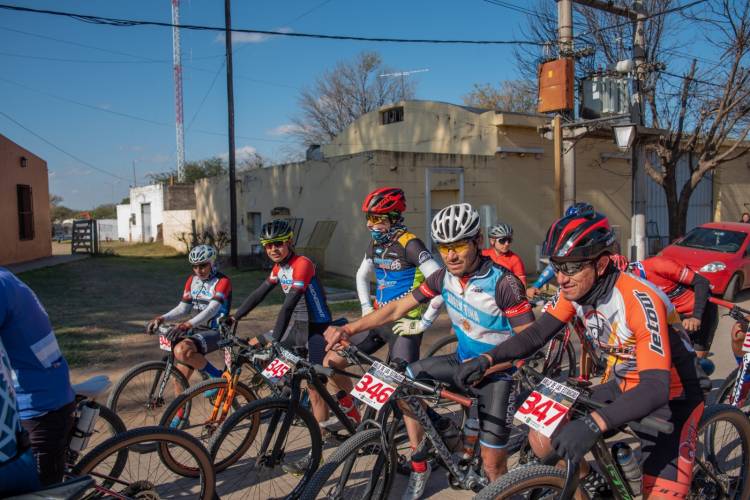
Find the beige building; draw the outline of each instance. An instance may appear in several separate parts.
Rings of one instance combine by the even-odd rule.
[[[406,223],[411,231],[429,242],[429,220],[439,208],[464,200],[481,210],[484,227],[498,221],[510,223],[515,231],[514,251],[520,254],[530,272],[535,271],[538,246],[554,216],[552,143],[539,135],[536,128],[548,120],[543,116],[481,110],[439,102],[407,101],[363,115],[333,141],[308,155],[307,161],[253,170],[238,175],[237,194],[238,218],[238,243],[241,255],[249,253],[252,245],[256,245],[259,225],[271,220],[270,210],[276,207],[288,207],[291,217],[304,218],[299,245],[304,246],[317,220],[334,220],[338,223],[324,260],[328,270],[353,277],[369,239],[360,208],[365,194],[380,186],[398,186],[405,190],[407,201]],[[625,250],[630,246],[633,180],[630,162],[609,139],[583,139],[576,144],[576,199],[589,202],[610,217]],[[724,166],[714,180],[709,180],[696,198],[709,198],[708,206],[692,217],[701,224],[715,216],[723,220],[738,220],[745,198],[750,203],[750,174],[743,161]],[[229,201],[227,179],[205,179],[196,183],[196,228],[229,229]],[[662,217],[656,189],[650,208],[655,223]],[[663,235],[667,226],[663,222],[658,230]]]
[[[0,216],[2,220],[0,227],[0,265],[12,264],[51,256],[51,225],[49,209],[49,195],[47,162],[0,134]]]

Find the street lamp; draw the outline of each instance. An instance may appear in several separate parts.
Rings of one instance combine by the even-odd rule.
[[[637,132],[635,124],[630,123],[626,124],[613,125],[613,129],[614,141],[620,150],[624,152],[630,149],[635,140]]]

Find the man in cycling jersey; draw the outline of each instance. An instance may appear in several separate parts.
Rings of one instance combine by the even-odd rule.
[[[312,261],[294,252],[292,228],[286,220],[278,219],[262,225],[260,240],[268,256],[274,263],[271,273],[261,285],[249,295],[235,312],[232,320],[241,320],[261,303],[272,289],[280,284],[285,298],[277,317],[271,336],[274,340],[283,342],[291,347],[307,347],[309,362],[321,364],[325,355],[325,341],[322,335],[331,321],[331,315],[323,288]],[[310,402],[316,419],[320,422],[326,419],[327,407],[325,401],[310,387]],[[304,338],[300,339],[299,332],[304,332]]]
[[[521,281],[525,288],[526,284],[526,272],[523,262],[520,257],[511,250],[511,246],[513,239],[513,229],[511,225],[502,223],[498,223],[490,228],[489,235],[490,248],[484,249],[482,255],[489,257],[496,263],[508,269],[516,275]]]
[[[527,290],[527,296],[530,300],[534,298],[542,287],[548,283],[556,276],[552,265],[548,263],[537,279]],[[589,204],[585,202],[578,202],[567,208],[564,215],[567,216],[575,215],[589,211],[593,211],[593,207]]]
[[[467,203],[449,206],[439,211],[432,220],[431,232],[446,266],[430,276],[416,289],[406,296],[379,309],[373,313],[340,328],[332,327],[326,332],[327,347],[332,348],[341,340],[402,317],[419,304],[425,303],[441,295],[447,306],[453,328],[458,338],[457,353],[427,358],[410,364],[406,371],[410,376],[420,379],[430,379],[452,384],[454,372],[465,362],[506,341],[533,321],[534,317],[520,281],[514,274],[481,255],[482,238],[478,212]],[[479,401],[480,435],[481,455],[485,472],[491,480],[505,472],[507,455],[505,450],[510,432],[507,415],[511,400],[513,382],[509,372],[498,372],[487,377],[474,389]],[[430,470],[429,463],[412,461],[413,472],[403,498],[411,500],[422,496]],[[411,444],[414,448],[420,443],[421,435],[407,425]]]
[[[401,189],[386,187],[375,190],[366,196],[361,209],[365,213],[367,226],[372,238],[356,276],[357,291],[362,310],[362,316],[366,316],[375,310],[408,294],[422,283],[426,277],[438,270],[439,266],[421,240],[405,228],[402,214],[406,209],[405,195]],[[362,351],[372,354],[388,343],[390,358],[410,362],[418,360],[422,337],[422,332],[431,325],[433,319],[439,312],[440,303],[436,307],[428,308],[426,313],[424,306],[418,306],[408,312],[405,317],[393,323],[389,323],[355,335],[349,340]],[[327,354],[324,365],[341,369],[347,367],[347,360],[332,351]],[[353,389],[353,382],[349,377],[335,374],[332,378],[337,386],[347,394]],[[376,290],[375,305],[371,304],[369,275],[374,272],[376,279]],[[340,425],[338,418],[334,417],[322,425],[333,430]]]
[[[693,271],[683,264],[667,257],[657,255],[643,260],[629,263],[628,271],[658,286],[668,297],[681,317],[683,326],[690,336],[697,354],[699,358],[706,358],[709,353],[719,318],[717,306],[709,301],[710,293],[710,283],[708,279]]]
[[[36,459],[40,482],[44,486],[60,482],[63,476],[66,449],[74,421],[75,406],[74,395],[70,382],[68,365],[60,350],[49,317],[34,292],[7,269],[0,268],[0,341],[4,347],[13,373],[12,379],[18,406],[18,415],[30,441],[30,445]],[[8,435],[15,427],[10,420],[6,422],[5,417],[12,419],[13,413],[0,413],[0,427],[7,426],[5,431]],[[2,451],[5,443],[0,440],[0,455],[9,453]],[[19,462],[19,474],[23,469],[23,463]],[[23,447],[27,445],[25,437],[21,442]],[[12,407],[5,400],[7,411]]]
[[[469,386],[479,380],[485,371],[495,364],[528,356],[543,346],[567,323],[577,316],[582,321],[591,337],[607,355],[608,370],[612,376],[610,381],[594,388],[592,398],[608,405],[585,417],[570,421],[553,436],[551,444],[558,456],[580,462],[602,433],[614,430],[627,423],[652,414],[675,425],[672,434],[658,433],[639,427],[633,429],[641,440],[644,498],[685,498],[689,491],[698,423],[703,411],[704,402],[695,355],[684,333],[679,317],[666,296],[655,286],[631,274],[620,272],[609,260],[615,249],[615,236],[605,216],[593,211],[561,218],[549,228],[543,250],[554,266],[560,289],[547,311],[520,335],[465,363],[458,369],[455,378],[457,385]],[[587,476],[582,484],[592,495],[606,495],[603,480],[583,462],[581,471]],[[536,433],[529,438],[537,453],[544,457],[549,440]]]
[[[219,317],[228,314],[231,306],[232,294],[231,280],[217,270],[216,262],[218,254],[215,248],[209,245],[198,245],[191,250],[188,257],[193,269],[193,274],[189,276],[185,284],[181,301],[175,308],[149,322],[146,332],[153,334],[163,322],[175,320],[185,317],[192,313],[197,313],[191,318],[178,324],[167,336],[171,341],[187,335],[197,327],[209,328],[193,332],[190,336],[179,341],[173,348],[174,357],[178,361],[177,368],[189,379],[193,369],[197,369],[209,377],[221,377],[222,372],[208,361],[205,356],[218,349],[220,334],[216,329]]]

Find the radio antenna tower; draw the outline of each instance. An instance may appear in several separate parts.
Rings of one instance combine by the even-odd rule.
[[[418,73],[428,72],[431,71],[427,68],[421,69],[414,70],[389,73],[380,74],[379,77],[384,78],[388,77],[395,78],[400,78],[401,86],[401,98],[405,100],[405,77]]]
[[[172,6],[173,42],[173,73],[175,90],[176,132],[177,177],[179,182],[184,181],[184,165],[185,161],[184,144],[183,96],[182,95],[182,73],[179,22],[179,8],[180,0],[171,0]]]

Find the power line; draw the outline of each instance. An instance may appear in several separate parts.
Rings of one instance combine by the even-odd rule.
[[[152,64],[165,63],[170,62],[165,60],[161,61],[153,60],[154,61],[144,60],[140,61],[118,60],[102,60],[80,59],[57,58],[51,57],[30,55],[26,54],[19,54],[4,52],[0,52],[0,56],[12,57],[26,59],[32,59],[48,61],[71,63],[103,64]]]
[[[541,42],[520,40],[470,40],[448,39],[422,39],[402,38],[368,37],[345,35],[333,35],[306,33],[233,28],[231,32],[238,33],[261,34],[261,35],[334,40],[357,41],[388,43],[444,44],[497,45],[545,45]],[[5,4],[0,4],[0,9],[65,17],[93,24],[105,25],[118,27],[151,26],[186,29],[191,30],[225,32],[225,27],[188,24],[176,24],[165,22],[115,18],[43,9],[39,9]]]
[[[686,4],[680,5],[650,14],[643,17],[644,21],[657,17],[681,11],[699,4],[706,2],[708,0],[696,0]],[[583,37],[588,35],[622,27],[629,25],[634,21],[629,20],[612,25],[594,29],[583,33],[577,36]]]
[[[1,115],[24,130],[55,149],[76,161],[93,169],[101,173],[123,180],[128,181],[128,179],[115,174],[94,165],[86,161],[63,149],[25,126],[1,110],[0,115]]]

